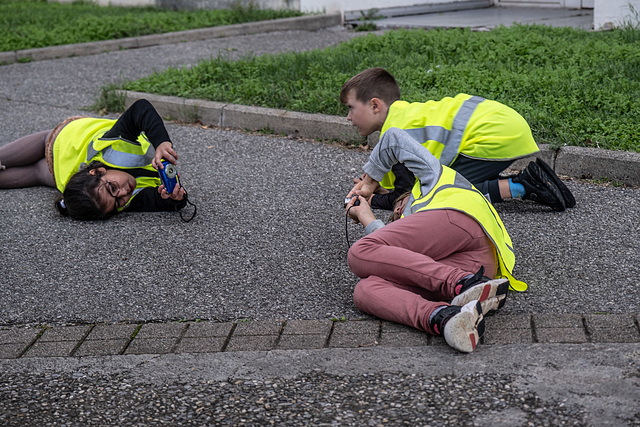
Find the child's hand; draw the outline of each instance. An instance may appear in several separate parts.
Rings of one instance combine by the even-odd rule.
[[[359,191],[362,187],[364,184],[365,183],[361,180],[357,182],[356,182],[352,189],[349,192],[346,197],[347,198],[352,198],[356,195],[356,191]]]
[[[373,180],[370,176],[365,173],[360,181],[356,183],[349,193],[348,192],[347,198],[353,197],[355,195],[359,195],[364,197],[370,202],[371,198],[375,192],[382,188],[377,181]]]
[[[380,184],[372,178],[367,174],[365,173],[363,176],[362,182],[359,189],[354,193],[367,198],[371,197],[378,188]]]
[[[355,196],[348,203],[345,208],[348,215],[355,223],[362,223],[362,225],[366,227],[368,224],[376,219],[372,211],[370,206],[365,198],[361,196]],[[359,200],[359,205],[355,205],[356,200]]]
[[[152,165],[156,170],[165,168],[162,164],[162,158],[168,161],[171,163],[176,164],[177,162],[178,156],[176,152],[173,148],[171,142],[165,141],[158,146],[155,151],[154,159],[152,161]]]
[[[163,199],[171,199],[177,201],[181,201],[185,198],[186,191],[178,184],[175,186],[172,193],[167,192],[163,184],[158,187],[158,191]]]

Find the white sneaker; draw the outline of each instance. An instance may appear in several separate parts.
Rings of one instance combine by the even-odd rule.
[[[452,347],[462,352],[472,352],[478,344],[485,330],[483,307],[479,301],[473,300],[463,306],[449,305],[438,310],[430,321],[431,329],[438,335],[444,336],[446,342]]]
[[[509,288],[509,283],[508,279],[492,279],[483,276],[480,278],[474,277],[467,280],[463,287],[461,293],[451,300],[451,305],[465,306],[468,302],[475,300],[480,301],[483,305],[484,314],[498,310],[505,304]],[[491,300],[491,302],[484,304],[486,300]]]
[[[485,329],[483,310],[480,301],[474,300],[461,307],[459,313],[448,319],[444,326],[444,337],[447,343],[452,347],[462,352],[468,353],[473,351],[479,343]]]

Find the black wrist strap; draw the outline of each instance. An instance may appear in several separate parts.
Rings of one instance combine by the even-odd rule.
[[[184,198],[187,204],[193,206],[194,210],[193,209],[193,213],[190,218],[186,219],[185,218],[181,209],[179,212],[182,221],[186,223],[191,221],[192,220],[193,220],[197,213],[197,206],[188,199],[188,195],[185,189],[185,198]]]
[[[345,223],[345,232],[348,248],[352,247],[351,246],[349,239],[348,226],[349,216],[349,212],[353,205],[347,209]]]

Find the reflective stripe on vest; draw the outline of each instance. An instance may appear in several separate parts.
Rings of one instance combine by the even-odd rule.
[[[452,125],[452,129],[449,130],[441,126],[427,126],[419,128],[403,129],[421,144],[427,141],[437,141],[445,146],[439,158],[441,164],[449,166],[456,158],[459,152],[465,130],[473,113],[481,102],[485,101],[485,98],[474,96],[464,101],[455,116]]]
[[[439,193],[447,189],[456,188],[475,191],[474,187],[464,178],[459,173],[455,173],[454,183],[450,184],[441,184],[444,171],[442,172],[439,181],[434,189],[424,197],[414,196],[417,199],[411,207],[411,212],[416,212],[422,210],[428,206]]]
[[[129,168],[139,168],[147,166],[151,164],[155,154],[155,150],[151,144],[144,154],[137,154],[120,151],[113,149],[111,143],[115,141],[120,142],[124,142],[139,147],[142,145],[137,141],[132,141],[121,139],[101,139],[93,140],[89,143],[87,150],[87,163],[100,154],[102,158],[105,162],[118,167]],[[100,142],[104,141],[110,143],[105,148],[99,149],[95,149],[96,141]],[[142,134],[141,136],[147,139]]]

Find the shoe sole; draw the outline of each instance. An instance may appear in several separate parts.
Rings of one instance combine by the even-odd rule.
[[[483,308],[483,313],[486,314],[497,311],[504,306],[509,289],[509,283],[508,279],[500,278],[502,279],[494,279],[472,287],[454,298],[451,302],[451,305],[464,306],[471,301],[476,300],[482,303],[490,299],[494,300],[490,303],[484,303],[487,307],[486,312]]]
[[[558,188],[565,202],[566,208],[572,208],[576,205],[575,199],[573,195],[566,185],[561,181],[550,166],[541,159],[537,157],[536,162],[539,166],[548,176],[554,183]]]
[[[531,198],[531,199],[549,206],[556,211],[564,211],[566,208],[565,198],[563,197],[562,193],[554,181],[555,174],[552,176],[547,173],[538,163],[531,162],[529,166],[529,174],[548,194],[552,195],[554,200],[551,200],[547,197],[540,196],[544,193],[538,192],[536,198]]]
[[[481,302],[482,310],[484,315],[487,316],[495,314],[502,307],[506,301],[506,294],[500,296],[491,298]]]
[[[462,307],[461,311],[447,322],[444,328],[444,338],[448,345],[457,350],[462,352],[469,353],[475,349],[484,333],[485,329],[484,317],[480,301],[472,301]]]

